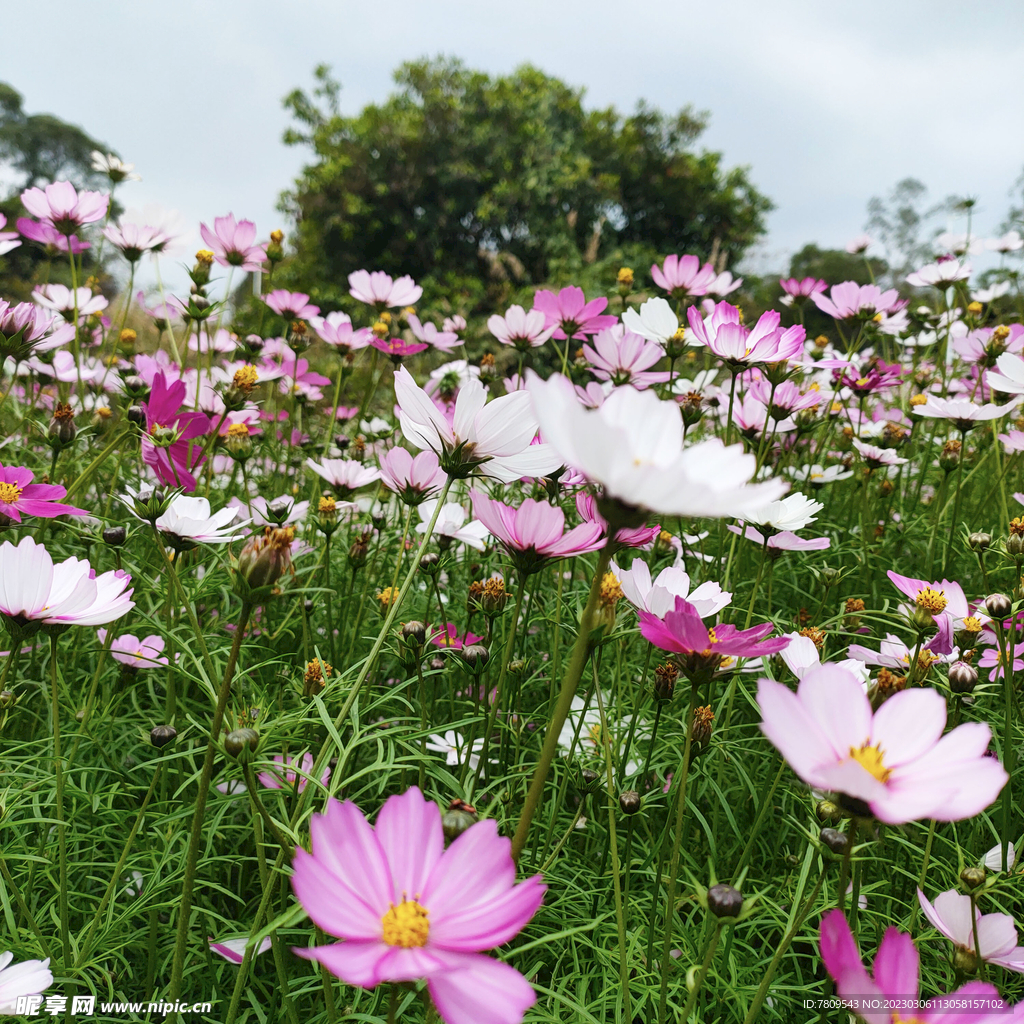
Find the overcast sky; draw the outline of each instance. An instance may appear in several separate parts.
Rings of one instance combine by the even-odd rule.
[[[360,4],[327,0],[235,0],[155,2],[95,0],[82,9],[66,0],[33,0],[4,10],[3,78],[23,93],[28,112],[51,112],[79,125],[135,163],[144,181],[122,187],[121,201],[132,207],[154,202],[176,209],[193,225],[229,211],[255,220],[262,238],[284,222],[275,204],[306,158],[305,150],[285,147],[279,139],[288,122],[280,99],[295,86],[308,87],[314,65],[328,62],[343,85],[342,106],[348,113],[389,94],[393,68],[403,60],[444,53],[491,72],[506,72],[526,61],[585,89],[588,104],[631,110],[640,97],[668,111],[690,104],[712,115],[701,144],[724,152],[727,164],[749,164],[755,184],[776,202],[758,264],[783,269],[787,255],[809,241],[839,247],[863,229],[866,201],[908,175],[924,181],[934,202],[954,193],[978,196],[978,230],[992,233],[1007,211],[1009,190],[1024,166],[1024,112],[1018,78],[1024,59],[1024,5],[1018,0],[969,4],[948,0],[749,0],[614,2],[607,0],[381,0]],[[40,47],[51,54],[41,66]]]

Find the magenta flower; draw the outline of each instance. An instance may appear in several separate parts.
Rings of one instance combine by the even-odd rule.
[[[422,295],[422,290],[408,274],[393,281],[391,276],[381,271],[369,272],[363,269],[349,274],[350,294],[359,301],[380,309],[410,306],[417,302]]]
[[[370,345],[389,356],[397,363],[406,358],[424,351],[430,346],[424,342],[410,342],[400,337],[382,338],[374,337]]]
[[[281,378],[278,387],[279,392],[284,395],[291,395],[306,401],[320,401],[324,396],[320,388],[331,383],[329,378],[311,369],[308,360],[301,358],[283,362]]]
[[[205,223],[201,223],[200,230],[204,242],[213,253],[217,263],[223,266],[234,266],[248,272],[260,271],[267,258],[265,250],[262,246],[255,245],[256,229],[254,222],[247,220],[237,222],[230,212],[227,216],[215,218],[213,232],[209,229]]]
[[[763,313],[752,329],[741,324],[739,309],[725,302],[719,302],[708,318],[702,318],[698,309],[692,305],[687,311],[688,322],[695,336],[716,355],[735,368],[785,361],[798,358],[802,353],[806,334],[802,326],[796,325],[784,330],[780,326],[780,314],[772,309]]]
[[[622,325],[616,325],[598,333],[593,339],[593,344],[584,344],[583,349],[584,356],[591,365],[591,372],[601,380],[609,381],[615,386],[630,384],[639,390],[654,384],[667,381],[671,375],[666,371],[654,371],[650,369],[666,355],[664,349],[657,343],[625,329]]]
[[[977,955],[982,960],[1015,972],[1024,973],[1024,947],[1018,946],[1018,937],[1013,916],[1001,913],[983,914],[975,906],[972,913],[971,897],[953,890],[940,893],[933,905],[919,888],[917,892],[919,903],[928,920],[939,932],[959,949]],[[977,928],[978,950],[974,944],[975,923]]]
[[[492,315],[487,322],[488,329],[502,345],[510,345],[523,352],[542,345],[551,338],[555,330],[554,326],[546,327],[547,319],[542,310],[536,309],[526,312],[522,306],[512,304],[503,317],[497,314]]]
[[[761,678],[757,698],[763,717],[761,729],[802,780],[812,786],[842,794],[853,809],[893,825],[928,817],[950,822],[975,816],[994,801],[1008,778],[1000,762],[986,754],[991,734],[986,723],[965,723],[943,736],[947,716],[945,698],[932,688],[913,688],[894,694],[875,713],[859,680],[851,672],[830,663],[804,674],[795,695],[787,686]]]
[[[314,767],[314,759],[312,754],[307,751],[302,755],[301,759],[290,757],[284,758],[280,755],[275,755],[273,761],[284,768],[282,782],[282,771],[260,772],[257,776],[258,780],[264,787],[273,789],[292,788],[298,783],[298,792],[302,793],[309,781],[309,777]],[[320,784],[326,787],[330,779],[331,771],[329,766],[324,769],[320,779]],[[295,771],[298,764],[299,772]]]
[[[688,296],[699,296],[707,293],[709,285],[716,280],[717,274],[711,263],[707,263],[701,266],[699,258],[694,255],[669,255],[660,267],[656,264],[651,266],[651,276],[655,283],[672,297],[678,299]]]
[[[232,963],[240,965],[243,961],[245,949],[248,943],[248,936],[215,941],[211,936],[208,940],[210,950]],[[272,945],[271,937],[266,936],[255,951],[254,955],[259,955],[268,951]],[[243,784],[239,783],[237,785],[244,789]]]
[[[87,510],[59,503],[58,499],[64,497],[67,492],[62,485],[32,484],[34,474],[25,467],[6,467],[0,464],[0,522],[12,520],[20,523],[22,515],[51,518],[66,514],[71,515],[88,515]]]
[[[36,544],[30,536],[24,536],[17,547],[6,541],[0,548],[0,613],[8,630],[15,636],[30,634],[42,626],[100,625],[117,619],[133,607],[130,575],[122,570],[111,571],[98,576],[88,561],[73,557],[55,565],[44,546]]]
[[[984,1021],[1020,1019],[1016,1012],[1011,1019],[999,1009],[1006,1009],[994,986],[981,982],[968,983],[947,996],[938,996],[919,1007],[919,956],[910,935],[891,927],[885,932],[874,961],[874,980],[870,977],[864,967],[850,928],[842,911],[835,908],[823,916],[820,931],[820,951],[826,968],[836,984],[837,995],[848,1002],[858,1015],[871,1024],[910,1024],[913,1020],[925,1024],[980,1024]],[[887,1007],[914,1006],[906,1015]],[[983,1001],[980,1007],[971,1006],[971,999]],[[856,1010],[874,1003],[877,1008]]]
[[[939,631],[938,636],[928,643],[928,648],[938,654],[947,655],[953,651],[953,631],[970,613],[966,597],[959,584],[945,580],[929,583],[925,581],[906,577],[889,570],[886,574],[895,587],[913,601],[916,607],[931,615]]]
[[[499,836],[492,818],[473,824],[445,850],[440,810],[414,787],[385,801],[373,829],[353,802],[329,800],[325,814],[312,817],[312,854],[296,849],[292,882],[296,896],[316,925],[343,942],[295,950],[296,954],[319,962],[348,984],[370,989],[385,981],[413,981],[425,977],[433,1003],[447,1024],[517,1024],[537,998],[527,980],[507,964],[479,954],[509,941],[523,929],[540,905],[545,889],[539,874],[516,885],[509,839]]]
[[[22,236],[36,242],[52,252],[68,253],[69,246],[73,254],[77,255],[91,247],[91,243],[80,241],[76,235],[66,236],[62,234],[48,222],[37,222],[27,218],[19,218],[15,224]]]
[[[819,309],[836,319],[843,320],[858,317],[871,320],[877,313],[887,313],[901,308],[902,304],[897,289],[890,289],[884,292],[875,285],[857,285],[853,280],[832,286],[830,297],[825,295],[824,291],[812,293],[811,299]]]
[[[898,386],[902,383],[903,368],[898,364],[888,364],[880,360],[874,360],[869,364],[859,367],[853,364],[833,370],[833,377],[838,386],[850,388],[856,395],[861,396]]]
[[[989,676],[990,681],[1003,678],[1005,665],[1003,658],[998,647],[989,645],[983,652],[978,662],[978,669],[991,669]],[[1014,648],[1013,669],[1014,673],[1024,670],[1024,659],[1019,655],[1024,655],[1024,651],[1019,648]]]
[[[202,445],[189,443],[209,432],[211,425],[209,418],[203,413],[183,410],[187,389],[185,382],[177,378],[168,384],[164,371],[160,371],[154,376],[151,391],[146,401],[139,404],[145,409],[147,431],[141,442],[142,458],[162,483],[189,491],[196,490],[197,482],[192,472],[202,461]]]
[[[261,298],[265,304],[276,313],[285,318],[291,320],[299,319],[304,320],[316,317],[320,310],[318,306],[309,304],[309,294],[289,292],[285,289],[278,289]]]
[[[789,645],[791,638],[783,636],[765,639],[775,626],[770,622],[745,630],[739,630],[733,625],[721,624],[709,629],[702,620],[696,607],[683,598],[676,596],[673,609],[660,617],[646,611],[638,610],[640,629],[643,636],[658,648],[678,654],[748,658],[778,653]]]
[[[341,311],[330,313],[324,318],[318,316],[310,317],[310,323],[316,333],[323,341],[339,350],[343,354],[367,347],[373,338],[373,334],[370,328],[354,329],[349,316]]]
[[[534,308],[544,314],[546,328],[553,328],[552,337],[562,340],[571,338],[582,340],[618,322],[616,317],[602,313],[608,302],[607,297],[599,297],[587,302],[583,290],[575,285],[561,289],[557,295],[550,291],[540,290],[535,293]]]
[[[135,669],[155,667],[159,665],[164,666],[168,665],[168,656],[161,656],[166,643],[159,635],[150,635],[140,639],[130,634],[122,634],[112,641],[109,648],[111,656],[117,661]],[[97,636],[101,643],[105,643],[107,631],[101,628],[97,630]]]
[[[779,284],[785,294],[780,301],[785,305],[802,304],[808,298],[827,289],[827,281],[808,276],[802,279],[791,278],[785,279],[780,279]]]
[[[380,459],[380,477],[385,486],[399,495],[402,501],[409,505],[416,505],[437,493],[446,481],[446,475],[440,467],[436,453],[430,450],[420,452],[415,457],[404,448],[394,447]]]
[[[591,552],[603,546],[604,540],[602,527],[595,523],[584,523],[565,533],[565,517],[562,509],[542,501],[526,499],[518,509],[489,498],[475,489],[471,489],[470,494],[474,514],[507,551],[518,570],[525,575],[539,571],[547,561]]]
[[[21,195],[22,203],[29,214],[48,224],[65,236],[70,236],[79,227],[102,219],[106,214],[109,202],[109,194],[89,191],[78,192],[70,182],[61,181],[48,184],[45,189],[33,188],[26,189]]]
[[[471,646],[480,642],[483,638],[467,631],[465,636],[460,638],[456,625],[448,621],[444,630],[439,631],[430,637],[429,643],[441,648],[451,650],[461,650],[466,646]]]

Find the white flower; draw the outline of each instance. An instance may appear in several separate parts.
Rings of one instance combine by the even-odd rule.
[[[18,997],[41,995],[53,982],[53,976],[49,968],[49,958],[42,960],[30,960],[11,966],[14,954],[8,951],[0,954],[0,1013],[13,1014],[17,1012]]]
[[[707,294],[714,295],[723,298],[743,285],[743,278],[733,279],[732,274],[727,271],[723,271],[714,278],[707,286]]]
[[[846,251],[851,254],[858,255],[865,253],[869,247],[873,244],[873,239],[866,234],[862,234],[851,240],[845,247]]]
[[[985,248],[985,242],[982,238],[975,236],[969,236],[965,233],[947,232],[940,233],[934,240],[935,251],[941,254],[952,253],[958,256],[980,254]]]
[[[461,734],[453,730],[448,730],[442,735],[430,734],[425,745],[428,749],[446,754],[446,765],[451,766],[457,766],[463,763],[468,746]],[[473,740],[471,752],[469,754],[469,768],[474,771],[478,768],[480,757],[479,753],[484,743],[483,736]]]
[[[557,374],[545,382],[531,372],[526,383],[544,437],[566,465],[576,469],[603,488],[604,493],[626,505],[659,513],[700,517],[739,516],[782,495],[789,485],[778,479],[750,485],[756,466],[756,457],[744,453],[741,444],[728,447],[715,438],[683,449],[683,424],[678,404],[659,400],[651,391],[640,391],[628,386],[615,389],[598,409],[586,410],[579,402],[571,382]]]
[[[1024,240],[1016,230],[1012,230],[998,238],[990,239],[986,241],[986,248],[997,252],[1004,253],[1014,252],[1020,250],[1024,245]]]
[[[970,277],[971,271],[970,265],[960,263],[957,259],[949,257],[939,259],[936,263],[927,265],[908,275],[906,279],[907,283],[917,287],[933,286],[939,288],[944,288],[958,281],[965,280]]]
[[[618,578],[625,597],[636,609],[646,611],[660,618],[675,607],[676,596],[683,598],[693,605],[702,618],[715,615],[730,603],[731,593],[723,592],[718,582],[706,581],[690,593],[690,576],[680,567],[668,567],[662,570],[653,582],[647,563],[640,558],[634,558],[630,570],[622,570],[612,561],[611,570]]]
[[[717,368],[697,372],[692,379],[676,378],[672,386],[672,393],[679,395],[686,395],[692,393],[702,394],[706,397],[711,397],[720,390],[714,385],[719,372]]]
[[[480,520],[472,520],[467,523],[467,515],[460,503],[450,502],[442,507],[436,523],[434,533],[466,544],[478,550],[484,550],[488,530]],[[420,504],[417,508],[421,521],[415,528],[417,533],[425,533],[437,503],[437,499],[431,499]]]
[[[404,365],[395,373],[395,387],[402,433],[411,444],[422,449],[429,448],[438,454],[443,469],[452,476],[463,477],[475,472],[510,483],[523,476],[543,476],[559,468],[562,460],[549,444],[532,444],[538,426],[528,393],[517,391],[486,403],[486,390],[478,379],[469,380],[460,388],[455,402],[454,417],[451,425],[426,392],[416,384]]]
[[[1002,406],[992,404],[976,405],[968,398],[948,399],[929,394],[924,405],[914,406],[912,411],[923,418],[932,418],[950,420],[960,431],[966,431],[977,423],[1000,418],[1022,400],[1017,398]],[[989,382],[991,387],[991,371],[989,371]]]
[[[971,297],[975,301],[987,304],[1008,294],[1011,286],[1009,281],[1002,281],[984,289],[980,289],[972,292]]]
[[[899,457],[893,449],[885,449],[856,440],[852,444],[871,468],[899,466],[907,463],[907,459]]]
[[[94,295],[89,287],[81,287],[74,290],[60,284],[47,284],[35,289],[32,294],[33,301],[39,306],[63,314],[67,320],[73,319],[76,299],[78,306],[77,310],[80,321],[88,316],[101,311],[107,307],[108,300],[102,295]]]
[[[853,471],[845,469],[842,465],[832,465],[825,468],[819,464],[791,468],[790,473],[795,480],[802,482],[808,482],[813,486],[819,486],[847,479],[853,476]]]
[[[988,851],[983,858],[983,865],[988,869],[994,871],[1002,871],[1002,850],[1001,845],[997,845]],[[1012,869],[1015,863],[1016,857],[1014,845],[1008,842],[1007,859],[1008,867]]]
[[[112,153],[104,155],[100,150],[95,150],[90,153],[92,170],[105,174],[115,183],[127,180],[134,181],[142,181],[141,176],[133,172],[135,164],[124,162]]]
[[[311,469],[334,488],[343,492],[350,492],[374,482],[381,478],[378,468],[365,466],[356,460],[344,459],[325,459],[319,464],[309,457],[306,461],[306,466]]]
[[[240,530],[249,523],[250,519],[239,520],[237,510],[229,506],[212,515],[210,501],[204,497],[179,495],[172,499],[164,513],[156,521],[155,526],[161,533],[186,544],[204,543],[216,544],[229,542],[237,537]]]
[[[1003,393],[1020,395],[1024,393],[1024,359],[1012,353],[1007,352],[999,356],[996,363],[998,372],[990,369],[986,371],[986,382],[990,388]]]
[[[628,330],[650,340],[663,344],[673,337],[679,327],[679,322],[669,303],[664,298],[656,297],[648,300],[641,305],[639,312],[631,308],[624,311],[622,315],[622,322]]]
[[[764,526],[769,526],[779,531],[797,531],[815,521],[818,512],[825,506],[797,492],[784,498],[748,512],[742,518],[751,523]]]
[[[796,632],[784,634],[790,638],[790,645],[780,652],[780,656],[789,669],[798,679],[802,679],[805,674],[821,665],[818,649],[813,640]],[[865,686],[870,676],[870,669],[862,660],[847,659],[836,663],[851,672]]]

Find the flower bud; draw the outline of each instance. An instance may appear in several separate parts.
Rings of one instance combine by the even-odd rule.
[[[653,692],[655,700],[664,702],[671,701],[674,693],[674,689],[679,673],[678,668],[673,664],[668,662],[657,666],[655,670],[655,679],[653,685]]]
[[[141,406],[133,405],[126,410],[126,417],[128,421],[138,426],[142,431],[146,431],[146,412]]]
[[[971,549],[978,552],[986,550],[990,546],[992,538],[990,534],[982,532],[972,532],[968,538],[968,542]]]
[[[959,945],[954,945],[953,963],[954,969],[965,974],[973,974],[977,971],[979,964],[978,956],[973,952],[967,948]]]
[[[228,428],[224,443],[229,455],[237,462],[243,463],[252,456],[254,448],[249,426],[245,423],[233,423]]]
[[[586,793],[594,792],[598,788],[600,781],[600,775],[595,771],[591,769],[584,769],[581,773],[581,788]]]
[[[990,616],[996,619],[1002,619],[1010,614],[1012,607],[1010,600],[1006,595],[997,593],[988,596],[984,602],[986,610]]]
[[[241,728],[231,732],[225,737],[224,744],[225,752],[234,759],[244,764],[250,762],[259,742],[259,733],[253,728]]]
[[[103,540],[108,546],[115,547],[120,547],[126,542],[127,534],[127,529],[123,526],[117,526],[104,529],[101,535]]]
[[[472,644],[463,648],[461,652],[462,659],[469,669],[477,674],[481,673],[485,668],[489,659],[489,652],[487,648],[480,644]]]
[[[74,413],[70,405],[65,403],[58,403],[56,407],[48,428],[48,436],[51,446],[59,451],[73,443],[78,432],[74,422]]]
[[[334,668],[328,663],[316,658],[307,663],[304,674],[303,685],[303,696],[309,698],[323,691],[326,684],[326,678],[330,677]]]
[[[978,888],[983,885],[986,879],[986,871],[984,867],[971,866],[967,866],[960,872],[960,880],[968,890],[973,890]]]
[[[680,408],[685,428],[688,429],[698,423],[703,417],[705,410],[703,396],[697,392],[686,394],[680,404]]]
[[[693,712],[693,718],[691,726],[691,734],[692,738],[691,747],[692,756],[699,756],[706,748],[710,740],[712,733],[714,714],[710,705],[702,707],[694,707]]]
[[[822,799],[818,804],[816,808],[816,813],[819,820],[836,824],[842,820],[842,811],[833,801],[826,799]]]
[[[485,615],[492,617],[502,613],[508,601],[508,594],[505,589],[504,580],[492,577],[484,582],[480,603],[481,608]]]
[[[738,890],[731,886],[723,884],[716,884],[707,891],[707,905],[710,912],[717,918],[733,918],[738,917],[742,910],[743,902],[743,896]]]
[[[371,514],[371,523],[374,529],[375,529],[379,532],[383,531],[387,523],[387,518],[385,513],[381,511],[376,511]]]
[[[429,577],[434,577],[441,571],[440,558],[436,553],[428,552],[421,557],[419,564],[419,570],[425,575]]]
[[[369,548],[370,531],[357,535],[350,546],[348,553],[348,563],[354,569],[361,568],[366,562],[368,558]]]
[[[283,575],[291,569],[291,545],[295,536],[294,527],[276,528],[266,526],[263,536],[251,538],[244,546],[238,557],[237,564],[237,572],[251,590],[274,586]]]
[[[642,801],[639,793],[635,790],[625,790],[620,794],[619,799],[620,809],[627,815],[634,815],[640,810]]]
[[[833,828],[824,828],[820,831],[819,838],[823,845],[834,854],[842,856],[845,852],[849,842],[849,838],[846,833]]]
[[[1011,534],[1006,541],[1006,549],[1008,554],[1014,558],[1024,553],[1024,536],[1017,534]]]
[[[317,525],[320,530],[327,535],[333,534],[338,526],[337,504],[334,498],[328,495],[324,495],[319,499]]]
[[[402,636],[407,645],[423,647],[426,637],[426,627],[423,622],[416,620],[412,620],[402,625]]]
[[[154,747],[161,748],[172,742],[177,737],[177,731],[173,726],[167,725],[158,725],[151,730],[150,735],[150,742]]]
[[[977,670],[972,666],[959,660],[949,668],[948,679],[951,692],[958,694],[969,694],[973,691],[978,680]]]
[[[442,826],[445,838],[449,842],[454,841],[477,821],[476,808],[457,798],[452,800],[442,817]]]

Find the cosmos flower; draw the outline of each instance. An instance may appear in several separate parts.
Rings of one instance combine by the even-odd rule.
[[[944,419],[950,421],[959,431],[966,432],[980,423],[1000,418],[1020,403],[1021,397],[1016,398],[1004,405],[987,404],[976,405],[968,398],[944,398],[929,393],[925,404],[912,406],[912,412],[924,418]],[[991,383],[991,371],[987,376]]]
[[[731,625],[721,624],[709,629],[703,622],[695,606],[681,597],[676,597],[673,609],[660,617],[645,611],[639,611],[640,630],[643,636],[658,648],[678,654],[694,654],[708,656],[749,658],[778,653],[788,645],[789,639],[785,637],[766,638],[775,628],[770,622],[742,631]]]
[[[661,266],[654,264],[651,268],[651,275],[655,284],[675,299],[706,294],[709,285],[718,277],[712,263],[705,263],[702,267],[698,257],[694,255],[668,255]]]
[[[125,614],[133,607],[130,575],[122,570],[109,571],[98,576],[88,561],[73,557],[55,564],[44,546],[25,535],[16,548],[9,541],[0,545],[0,612],[8,629],[28,634],[42,626],[99,625],[111,622]]]
[[[487,322],[488,329],[501,344],[513,346],[520,351],[525,351],[542,345],[552,337],[556,326],[546,326],[546,316],[541,309],[532,309],[528,312],[520,305],[511,305],[503,317],[497,314],[492,315]]]
[[[743,518],[759,526],[766,526],[777,531],[794,531],[799,530],[816,520],[817,514],[825,507],[822,503],[814,501],[799,493],[794,493],[749,512]]]
[[[761,678],[757,698],[762,715],[761,729],[801,779],[815,788],[840,793],[864,816],[869,814],[888,824],[900,824],[928,817],[951,822],[974,816],[994,801],[1008,778],[1001,764],[986,754],[991,734],[987,724],[966,722],[943,736],[947,716],[945,698],[934,689],[919,687],[897,692],[874,712],[857,676],[837,665],[825,664],[803,675],[795,695],[786,685]]]
[[[709,316],[702,318],[696,307],[691,306],[687,311],[689,324],[695,338],[730,365],[740,367],[779,362],[798,358],[802,353],[806,334],[803,326],[795,325],[784,330],[780,327],[780,316],[777,311],[769,310],[762,314],[753,328],[747,328],[740,321],[739,309],[721,301]]]
[[[997,372],[990,369],[986,371],[985,378],[987,385],[994,390],[1005,394],[1024,395],[1024,359],[1017,355],[1009,352],[1005,352],[999,356],[996,362]]]
[[[1013,916],[1000,913],[984,914],[973,904],[970,896],[951,889],[938,895],[933,903],[928,900],[919,887],[917,893],[920,906],[929,922],[961,951],[971,954],[971,964],[975,968],[979,959],[1018,973],[1024,973],[1024,947],[1018,946],[1018,937]],[[974,945],[975,926],[977,930],[978,948]]]
[[[319,307],[309,303],[309,294],[290,292],[285,289],[278,289],[260,298],[273,311],[288,320],[310,320],[319,314]]]
[[[323,341],[342,352],[355,351],[369,346],[374,336],[371,328],[354,329],[350,317],[345,313],[338,311],[329,313],[326,317],[312,316],[309,321],[315,332]]]
[[[785,634],[790,640],[789,644],[779,655],[792,673],[799,679],[822,664],[818,648],[811,638],[795,632]],[[851,658],[834,663],[854,674],[863,685],[867,682],[870,676],[870,670],[863,662]]]
[[[442,506],[434,530],[434,535],[445,537],[453,541],[464,543],[477,550],[484,550],[488,531],[486,526],[478,520],[467,521],[468,517],[462,505],[456,502],[450,502]],[[418,505],[418,513],[421,521],[415,528],[416,532],[425,534],[437,503],[437,499],[430,499]]]
[[[1012,1019],[998,1009],[1005,1006],[994,986],[981,982],[970,982],[947,996],[941,996],[926,1002],[919,1000],[919,956],[910,935],[891,927],[886,930],[874,961],[874,980],[865,970],[852,933],[843,912],[835,908],[823,916],[820,931],[820,952],[827,970],[835,982],[837,995],[855,1007],[880,1007],[862,1016],[873,1024],[888,1024],[903,1020],[908,1024],[914,1019],[935,1024],[980,1024],[984,1020]],[[891,1011],[886,1006],[903,1007],[913,1006],[913,1018]],[[972,1000],[979,1000],[980,1010],[972,1004]]]
[[[943,289],[956,282],[968,279],[971,273],[971,266],[961,263],[953,256],[941,257],[936,263],[929,264],[908,275],[906,279],[907,283],[917,287],[926,287],[931,286]]]
[[[325,459],[319,464],[311,458],[307,458],[305,465],[330,484],[339,498],[345,498],[353,492],[381,479],[381,471],[374,467],[366,466],[357,460],[343,459]]]
[[[786,305],[801,304],[816,293],[824,292],[828,286],[826,281],[809,276],[802,279],[791,278],[779,280],[779,284],[785,294],[780,301]]]
[[[67,492],[63,486],[50,484],[32,484],[34,474],[25,467],[4,466],[0,463],[0,517],[17,522],[22,522],[22,515],[33,517],[53,518],[62,515],[88,515],[87,510],[59,503],[59,499],[64,497]]]
[[[330,799],[324,814],[312,817],[312,852],[296,849],[292,882],[297,898],[318,927],[343,941],[319,947],[295,949],[296,954],[319,962],[348,984],[370,989],[385,981],[410,981],[425,978],[431,998],[446,1024],[518,1024],[536,998],[529,983],[511,967],[480,953],[503,944],[519,933],[539,907],[545,890],[540,874],[516,885],[509,839],[499,836],[494,818],[475,823],[445,849],[440,810],[415,787],[385,801],[373,829],[353,802]]]
[[[289,756],[275,755],[273,761],[282,768],[258,773],[257,778],[263,787],[273,789],[294,788],[297,782],[298,792],[303,792],[309,781],[309,777],[314,767],[313,753],[306,751],[301,758]],[[320,783],[325,788],[330,780],[331,770],[328,765],[321,774]]]
[[[248,943],[248,935],[236,938],[224,938],[215,940],[211,937],[208,941],[210,950],[232,963],[240,965],[243,961],[245,949]],[[261,942],[254,955],[260,955],[270,950],[272,943],[271,937],[267,936]],[[239,783],[235,785],[245,788]]]
[[[852,280],[833,286],[829,296],[825,295],[824,291],[812,293],[811,299],[819,309],[836,319],[843,320],[860,317],[869,319],[880,313],[886,313],[897,308],[900,301],[896,288],[883,291],[875,285],[858,285]]]
[[[535,293],[534,308],[545,314],[546,328],[552,328],[552,337],[562,340],[569,338],[582,340],[616,324],[616,317],[601,313],[607,306],[607,298],[599,297],[587,302],[583,291],[580,287],[571,286],[562,289],[557,295],[547,290],[540,290]]]
[[[215,218],[212,232],[204,222],[200,226],[200,231],[203,241],[213,253],[217,263],[222,266],[235,266],[246,272],[260,271],[267,258],[265,248],[255,244],[256,228],[254,222],[247,220],[236,222],[233,213],[226,216]]]
[[[667,371],[654,371],[650,369],[664,357],[665,351],[660,345],[625,329],[621,324],[596,333],[591,343],[583,344],[583,354],[591,366],[591,372],[601,380],[608,381],[615,386],[629,384],[637,388],[644,388],[656,383],[667,381],[670,375]]]
[[[204,413],[183,410],[188,388],[183,380],[176,379],[168,383],[165,372],[159,371],[153,378],[150,394],[145,401],[140,403],[146,414],[146,430],[141,443],[143,461],[150,467],[162,483],[192,491],[196,490],[197,480],[191,471],[198,467],[203,459],[203,445],[189,443],[209,432],[212,424]]]
[[[16,225],[19,233],[24,237],[36,242],[44,247],[50,254],[71,252],[76,255],[91,248],[91,243],[79,240],[77,235],[66,236],[54,228],[52,224],[43,221],[37,222],[27,218],[18,218]]]
[[[395,374],[395,388],[402,431],[407,441],[419,448],[433,450],[438,456],[442,467],[450,476],[463,477],[475,472],[509,483],[523,476],[543,476],[560,467],[561,460],[556,452],[547,444],[531,444],[537,432],[537,421],[528,392],[515,392],[487,402],[486,389],[477,379],[469,379],[460,387],[455,402],[453,421],[449,422],[428,394],[417,385],[405,367],[400,367]]]
[[[639,311],[631,308],[626,309],[622,315],[622,322],[626,329],[634,334],[663,345],[676,334],[679,328],[679,322],[669,303],[658,296],[648,300],[641,304]]]
[[[108,300],[101,294],[95,296],[90,288],[82,287],[72,290],[61,284],[47,284],[33,290],[33,299],[39,306],[61,314],[67,321],[73,321],[77,301],[77,311],[80,321],[95,313],[100,312],[108,306]]]
[[[472,749],[468,750],[469,745],[459,732],[448,730],[443,735],[435,734],[429,735],[425,746],[429,749],[446,755],[446,765],[451,766],[460,766],[465,760],[468,751],[468,765],[473,772],[478,768],[480,760],[480,752],[484,744],[484,737],[479,737],[473,740]]]
[[[13,953],[5,950],[0,956],[0,1013],[11,1014],[18,1012],[18,997],[39,996],[53,983],[53,976],[49,968],[50,958],[42,960],[29,960],[12,965]]]
[[[461,344],[458,334],[453,331],[439,330],[432,322],[422,323],[418,317],[410,313],[407,318],[409,326],[413,334],[419,341],[441,352],[449,352]]]
[[[437,493],[443,486],[446,476],[440,465],[436,454],[428,449],[414,456],[403,448],[394,446],[380,459],[380,478],[386,487],[398,494],[406,504],[415,505]]]
[[[529,574],[540,570],[547,561],[591,552],[603,546],[604,540],[602,528],[595,523],[584,523],[566,532],[564,511],[546,502],[527,499],[517,509],[492,499],[472,488],[470,494],[474,514],[506,550],[521,573]]]
[[[6,254],[22,244],[18,236],[18,232],[4,231],[0,230],[0,255]],[[7,221],[7,217],[0,212],[0,229],[5,228]]]
[[[109,648],[110,653],[113,659],[134,669],[155,667],[159,665],[168,665],[168,656],[160,656],[165,647],[165,641],[159,635],[150,635],[141,639],[131,634],[121,634],[112,641]],[[96,631],[101,644],[106,642],[107,631],[101,628]]]
[[[690,592],[690,577],[681,567],[671,566],[661,570],[656,579],[652,580],[650,569],[643,559],[635,557],[629,570],[621,570],[613,560],[610,568],[619,580],[624,596],[639,611],[647,612],[659,618],[674,610],[676,597],[685,599],[696,611],[701,618],[716,615],[731,602],[731,593],[723,591],[716,581],[706,581]]]
[[[44,189],[33,187],[22,192],[21,201],[27,212],[66,236],[72,235],[75,230],[85,225],[102,219],[106,214],[109,202],[109,194],[91,191],[78,192],[70,182],[60,181],[46,185]]]
[[[683,449],[683,427],[679,407],[674,401],[660,401],[652,392],[626,387],[615,389],[598,410],[587,410],[579,402],[570,381],[558,374],[543,382],[531,372],[527,385],[543,437],[558,453],[563,463],[576,469],[602,488],[604,495],[630,507],[660,513],[693,516],[738,516],[782,495],[788,485],[778,479],[750,485],[757,460],[738,445],[727,447],[715,438]]]
[[[166,242],[166,236],[155,227],[122,221],[117,225],[108,225],[102,233],[122,254],[131,263],[136,263],[147,253],[159,250]]]
[[[93,170],[106,175],[115,184],[125,181],[142,181],[141,176],[134,172],[134,164],[125,162],[112,153],[105,154],[101,151],[95,150],[90,153],[91,165]]]
[[[156,529],[166,537],[169,543],[182,550],[186,550],[198,544],[218,544],[230,542],[238,537],[242,528],[248,524],[248,518],[240,520],[235,508],[228,506],[212,514],[208,498],[183,495],[172,498],[165,511],[155,522]]]
[[[369,272],[364,269],[349,274],[348,279],[351,295],[359,301],[369,305],[377,306],[378,310],[410,306],[417,302],[422,294],[422,289],[407,275],[394,280],[387,274],[381,271]]]
[[[660,525],[650,526],[642,525],[635,527],[623,527],[616,531],[616,544],[621,547],[648,548],[661,531]],[[588,490],[581,490],[576,494],[575,503],[577,511],[585,522],[598,524],[604,535],[608,534],[609,524],[599,512],[594,496]]]

